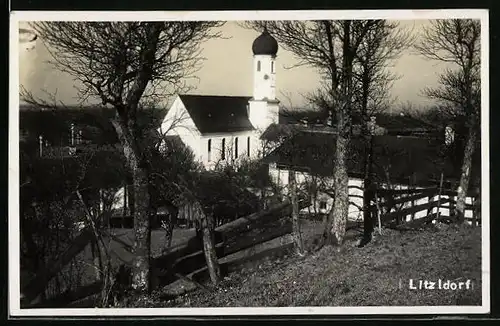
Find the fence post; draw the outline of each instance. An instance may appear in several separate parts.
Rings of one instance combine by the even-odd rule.
[[[433,207],[431,206],[429,206],[427,210],[427,216],[431,215],[432,213],[432,211]],[[428,198],[428,203],[430,204],[434,196],[433,195],[429,195]]]
[[[414,209],[413,208],[415,204],[415,201],[413,200],[411,200],[410,203],[410,209]],[[411,221],[413,221],[415,217],[415,212],[412,212],[411,215]],[[405,223],[406,221],[406,216],[405,218]]]
[[[381,214],[378,197],[376,189],[374,192],[376,212],[375,214],[376,214],[378,222],[379,233],[381,236],[382,232],[381,226],[382,228],[381,221]]]
[[[477,205],[476,203],[475,215],[477,220],[477,224],[480,225],[481,225],[481,202],[479,199]]]
[[[449,215],[450,219],[454,218],[455,204],[455,197],[453,193],[451,191],[448,196],[450,197],[449,206]]]
[[[415,174],[413,174],[412,179],[412,189],[416,189],[415,184],[416,186],[416,179]],[[415,205],[416,204],[414,198],[411,202],[410,206],[413,210],[413,208]],[[415,218],[415,212],[412,212],[411,215],[411,220],[413,221]],[[412,197],[414,194],[415,193],[412,193]]]
[[[439,189],[438,199],[437,206],[437,219],[441,218],[440,217],[441,199],[443,184],[443,173],[441,173]]]
[[[374,198],[374,190],[375,192],[373,181],[373,134],[372,130],[368,130],[370,131],[368,135],[364,135],[364,165],[363,188],[363,236],[366,241],[370,241],[374,228],[374,215],[370,209],[370,205]]]
[[[220,282],[221,274],[220,268],[217,255],[215,246],[214,221],[212,214],[205,214],[199,202],[195,202],[197,212],[194,213],[197,215],[197,221],[199,221],[201,225],[201,233],[203,250],[205,257],[210,278],[213,284],[216,285]]]
[[[478,225],[477,220],[477,216],[475,209],[476,204],[476,200],[473,196],[472,199],[472,226],[474,226],[474,227]]]

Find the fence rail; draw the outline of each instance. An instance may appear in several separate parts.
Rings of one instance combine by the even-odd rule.
[[[381,223],[391,226],[406,222],[407,226],[413,224],[407,224],[415,220],[426,219],[430,219],[431,222],[438,218],[453,218],[457,201],[456,200],[457,192],[449,189],[440,189],[436,187],[427,187],[429,188],[411,189],[376,189],[378,202],[373,204],[370,208],[372,212],[380,215]],[[472,216],[464,216],[465,220],[475,226],[481,225],[480,213],[478,209],[480,203],[473,197],[468,196],[472,203],[465,203],[465,213],[471,213]],[[421,217],[415,216],[419,213],[423,213]],[[424,203],[416,203],[420,201],[427,201]]]
[[[291,213],[291,204],[287,201],[274,206],[265,211],[258,212],[222,225],[215,229],[215,248],[218,259],[241,251],[282,236],[292,232],[292,226],[289,217]],[[81,287],[71,292],[64,293],[40,302],[32,302],[46,287],[48,282],[73,258],[89,244],[92,238],[92,234],[89,229],[85,228],[64,253],[45,269],[23,288],[23,295],[25,299],[22,304],[25,307],[46,307],[66,305],[70,305],[74,302],[98,294],[102,289],[102,282],[98,281]],[[152,268],[157,271],[157,286],[165,286],[179,278],[179,274],[185,276],[195,274],[207,268],[201,240],[193,236],[182,244],[172,248],[161,256],[152,259]],[[234,267],[237,262],[229,262],[221,265],[222,272],[230,266]],[[299,209],[306,207],[310,204],[303,201],[299,202]],[[259,229],[262,232],[254,232]]]

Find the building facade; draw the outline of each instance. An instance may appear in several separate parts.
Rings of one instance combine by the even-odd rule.
[[[183,143],[192,150],[197,160],[203,164],[206,168],[211,169],[220,164],[228,164],[245,158],[254,159],[261,155],[263,146],[261,136],[268,127],[279,122],[279,102],[276,97],[276,62],[278,47],[276,40],[265,29],[262,34],[255,39],[252,45],[253,59],[253,89],[252,96],[219,96],[178,94],[173,102],[160,127],[159,132],[167,137],[175,136],[180,137]]]

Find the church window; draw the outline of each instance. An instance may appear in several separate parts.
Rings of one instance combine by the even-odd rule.
[[[211,150],[212,140],[210,139],[208,139],[208,160],[210,163],[211,159]]]
[[[222,139],[221,154],[221,160],[225,160],[225,138]]]
[[[271,61],[271,73],[275,73],[275,68],[274,61]]]
[[[73,123],[71,123],[70,132],[71,135],[70,140],[71,146],[74,146],[76,142],[75,131],[75,124]]]
[[[238,137],[235,137],[235,158],[238,158]]]
[[[250,156],[250,137],[247,137],[247,156]]]
[[[83,143],[83,135],[82,130],[78,130],[77,134],[76,135],[76,144],[79,145]]]
[[[260,73],[261,69],[261,61],[257,61],[257,71],[259,71]]]

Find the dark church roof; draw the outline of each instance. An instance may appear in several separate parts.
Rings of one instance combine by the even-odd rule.
[[[267,30],[263,30],[265,31],[259,36],[255,39],[252,45],[252,50],[254,55],[270,55],[274,56],[277,54],[278,48],[278,44],[276,40],[269,34]]]
[[[219,96],[197,95],[179,95],[180,98],[187,110],[197,128],[202,134],[235,132],[253,130],[254,128],[249,119],[247,110],[248,102],[252,97],[236,96]]]

